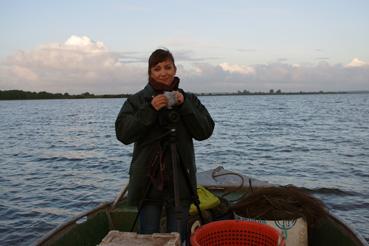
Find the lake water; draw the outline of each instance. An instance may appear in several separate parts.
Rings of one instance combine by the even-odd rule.
[[[315,195],[322,199],[332,212],[347,222],[368,240],[369,234],[369,94],[343,94],[339,95],[287,95],[265,96],[209,96],[200,98],[213,117],[216,125],[213,136],[208,140],[195,143],[198,170],[203,170],[221,165],[228,169],[241,172],[246,175],[280,184],[292,184],[312,190]],[[128,178],[127,174],[133,146],[125,146],[115,139],[114,123],[121,106],[125,99],[83,99],[71,100],[0,101],[0,245],[27,245],[31,244],[61,223],[82,212],[91,209],[104,201],[112,200]]]

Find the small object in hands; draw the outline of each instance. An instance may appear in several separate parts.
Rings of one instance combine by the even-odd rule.
[[[170,109],[175,105],[177,104],[176,93],[176,91],[166,91],[162,94],[168,99],[168,103],[167,108]]]

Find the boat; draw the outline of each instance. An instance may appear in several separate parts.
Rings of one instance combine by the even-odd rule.
[[[39,246],[80,245],[98,245],[109,232],[109,231],[116,230],[124,232],[129,232],[137,214],[137,209],[127,205],[126,196],[127,187],[125,186],[113,201],[103,203],[95,208],[79,215],[64,223],[48,233],[35,243]],[[259,188],[276,186],[274,184],[224,169],[225,168],[221,167],[197,173],[197,179],[198,185],[201,185],[214,194],[221,196],[227,201],[232,202],[236,198],[244,197],[246,193]],[[348,246],[353,245],[357,246],[368,245],[367,241],[357,232],[346,223],[334,214],[327,212],[327,216],[320,219],[318,226],[309,232],[308,239],[308,245],[343,245]]]

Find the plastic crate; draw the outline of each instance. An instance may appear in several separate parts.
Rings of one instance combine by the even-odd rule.
[[[103,239],[99,246],[116,246],[120,245],[131,246],[180,246],[180,234],[175,232],[171,233],[156,233],[147,235],[139,234],[131,232],[110,231]]]

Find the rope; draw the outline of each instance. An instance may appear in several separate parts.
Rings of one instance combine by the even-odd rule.
[[[212,172],[212,177],[216,182],[216,179],[215,178],[228,175],[233,175],[239,177],[241,180],[241,182],[239,186],[233,189],[231,189],[221,195],[221,198],[223,198],[228,195],[235,192],[242,191],[242,189],[244,185],[244,177],[241,175],[237,173],[230,172],[226,173],[216,174],[217,170],[218,169],[214,169]],[[230,201],[231,202],[236,202],[240,200],[246,194],[244,193],[241,197]],[[251,188],[251,179],[249,179],[249,184]]]

